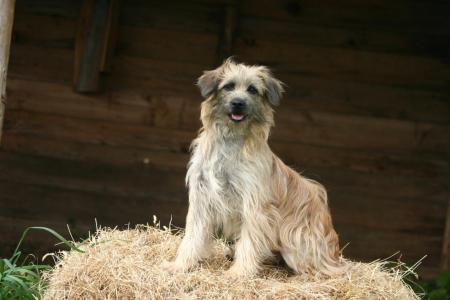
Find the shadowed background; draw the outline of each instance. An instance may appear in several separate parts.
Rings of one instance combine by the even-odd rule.
[[[185,167],[189,157],[189,145],[200,126],[199,113],[200,95],[194,83],[204,70],[215,68],[226,55],[233,54],[241,61],[268,65],[287,86],[287,92],[276,114],[276,125],[270,141],[273,150],[288,164],[305,175],[320,181],[327,187],[334,221],[342,245],[349,243],[343,254],[354,259],[368,261],[401,251],[403,260],[411,263],[428,254],[419,273],[426,277],[434,276],[438,270],[450,267],[447,260],[450,228],[445,231],[450,180],[450,3],[443,1],[372,0],[368,1],[248,0],[237,2],[205,0],[191,1],[122,1],[118,11],[117,38],[108,71],[101,74],[101,91],[89,94],[78,93],[73,89],[76,40],[83,1],[67,0],[17,0],[7,86],[8,98],[0,157],[0,256],[8,256],[27,226],[48,226],[66,234],[67,223],[75,236],[82,237],[95,228],[94,218],[100,224],[110,226],[151,222],[153,215],[182,226],[187,210],[187,194],[184,185]],[[55,248],[52,237],[36,233],[27,238],[26,251],[41,254]]]

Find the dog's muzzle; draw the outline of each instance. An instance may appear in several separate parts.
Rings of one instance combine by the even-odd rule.
[[[235,122],[239,122],[244,120],[246,116],[247,106],[246,102],[244,100],[237,98],[238,99],[234,99],[231,103],[231,109],[230,118]]]

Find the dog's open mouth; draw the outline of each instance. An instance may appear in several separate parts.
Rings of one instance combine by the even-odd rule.
[[[244,120],[246,116],[247,115],[239,114],[231,113],[230,116],[231,119],[236,122],[240,122]]]

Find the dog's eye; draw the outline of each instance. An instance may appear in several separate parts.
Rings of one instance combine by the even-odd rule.
[[[247,91],[251,94],[255,95],[259,92],[258,91],[253,85],[250,85],[247,89]]]
[[[223,87],[224,90],[229,91],[235,90],[234,89],[235,87],[235,83],[233,82],[231,82],[229,83],[224,86]]]

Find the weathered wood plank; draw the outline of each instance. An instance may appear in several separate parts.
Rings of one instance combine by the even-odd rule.
[[[13,133],[18,132],[26,133],[31,136],[44,137],[95,144],[113,146],[127,146],[144,149],[149,149],[182,152],[187,151],[192,140],[195,136],[195,132],[134,125],[128,125],[117,123],[105,122],[97,120],[85,120],[77,118],[70,118],[53,115],[22,112],[17,113],[10,111],[7,116],[8,118],[7,130]]]
[[[211,33],[185,31],[176,31],[160,29],[156,29],[152,27],[136,27],[122,25],[119,30],[117,54],[123,56],[150,58],[169,61],[195,63],[201,65],[204,69],[216,65],[216,52],[211,49],[217,49],[218,41],[218,35]]]
[[[100,59],[100,66],[99,71],[105,73],[111,71],[112,64],[116,46],[117,38],[119,23],[120,0],[109,0],[108,3],[106,20],[105,24],[104,37],[102,43]]]
[[[450,66],[438,58],[413,56],[409,55],[398,55],[365,51],[356,51],[351,49],[318,47],[300,44],[286,43],[277,43],[275,48],[273,42],[265,40],[258,40],[252,45],[241,39],[237,39],[235,53],[245,61],[260,63],[266,65],[273,65],[278,73],[297,74],[306,74],[310,76],[337,79],[344,81],[370,83],[374,84],[395,86],[412,87],[416,86],[425,88],[447,90],[450,78]]]
[[[233,51],[234,41],[236,37],[236,30],[238,22],[238,13],[239,15],[238,5],[237,1],[231,1],[224,6],[222,14],[222,27],[220,40],[218,44],[218,58],[216,62],[218,64],[220,64],[226,59],[234,54]]]
[[[446,33],[438,33],[434,31],[415,33],[397,32],[393,30],[386,31],[375,28],[345,28],[333,26],[323,26],[301,22],[269,19],[265,18],[252,17],[248,15],[240,21],[240,36],[250,44],[256,43],[260,40],[271,40],[274,44],[297,43],[321,47],[344,48],[375,52],[379,52],[403,54],[412,54],[420,56],[443,57],[448,54],[450,31]]]
[[[146,59],[128,56],[116,56],[114,62],[114,67],[112,72],[110,81],[105,83],[106,88],[114,88],[114,86],[128,86],[141,89],[152,90],[156,93],[160,93],[168,91],[172,92],[172,94],[185,92],[198,94],[197,89],[194,84],[196,79],[201,73],[205,69],[205,65],[201,65],[182,62]],[[72,81],[73,59],[74,53],[72,49],[56,48],[49,48],[36,46],[13,44],[11,54],[11,63],[10,74],[12,78],[32,79],[42,81],[49,81],[54,82],[67,83]],[[47,57],[52,57],[51,61]]]
[[[48,15],[74,19],[78,17],[80,12],[82,2],[79,0],[67,0],[63,1],[57,0],[41,0],[38,2],[34,0],[20,0],[17,4],[17,9],[18,13],[27,13],[39,15]]]
[[[75,45],[74,72],[74,89],[79,92],[98,92],[100,89],[100,75],[102,63],[102,55],[104,52],[107,25],[108,13],[108,0],[100,0],[96,1],[90,0],[85,0],[81,11]]]
[[[276,74],[277,76],[287,84],[286,100],[282,102],[282,106],[288,106],[297,111],[306,110],[315,110],[358,115],[416,121],[423,121],[450,124],[450,95],[446,92],[430,91],[413,88],[390,87],[361,83],[345,82],[338,80],[331,80],[320,78],[315,78],[305,75]]]
[[[48,48],[63,48],[74,49],[74,41],[77,30],[77,21],[66,17],[51,15],[53,16],[46,16],[24,13],[17,11],[15,17],[16,22],[15,22],[13,30],[14,42],[15,45],[23,45],[38,46]]]
[[[442,181],[436,181],[432,179],[428,179],[405,176],[388,176],[381,174],[369,174],[348,169],[341,168],[319,167],[308,166],[305,170],[304,168],[299,169],[305,176],[315,179],[324,184],[332,195],[339,195],[339,199],[343,200],[338,204],[344,207],[351,208],[351,205],[346,207],[345,195],[355,195],[358,199],[357,201],[362,201],[361,205],[365,205],[370,206],[370,200],[364,200],[373,196],[373,201],[383,201],[379,199],[397,199],[400,203],[409,204],[408,199],[414,199],[429,205],[429,211],[436,209],[441,210],[435,214],[443,216],[442,206],[445,206],[447,183]],[[329,203],[333,203],[332,197]],[[441,219],[441,227],[444,226]]]
[[[448,156],[450,144],[450,126],[422,123],[412,123],[396,120],[389,120],[321,112],[308,112],[304,115],[293,112],[286,106],[278,110],[278,115],[284,118],[279,119],[273,133],[273,140],[278,140],[288,142],[294,141],[307,144],[357,149],[398,152],[405,151],[441,153],[444,157]]]
[[[46,48],[35,46],[23,46],[13,43],[11,50],[11,59],[10,68],[8,76],[13,78],[32,79],[37,79],[41,81],[45,81],[67,83],[72,83],[73,77],[73,57],[74,53],[72,49],[56,48]],[[50,57],[53,59],[48,59]]]
[[[299,143],[276,141],[270,141],[269,143],[273,151],[278,155],[289,165],[295,166],[300,171],[308,170],[310,168],[326,167],[346,170],[347,169],[370,174],[398,175],[425,178],[440,178],[445,177],[449,172],[447,162],[443,157],[441,161],[434,156],[403,153],[398,154],[385,152],[371,151],[363,151],[347,149],[340,149],[333,147],[325,147]]]
[[[92,144],[84,142],[79,142],[67,140],[53,139],[18,133],[7,133],[5,136],[6,144],[3,149],[17,153],[44,156],[63,159],[86,161],[123,166],[141,166],[149,165],[168,170],[185,170],[190,156],[184,152],[175,152],[136,148],[137,147],[112,147],[108,145],[100,144]]]
[[[10,109],[15,110],[25,110],[31,112],[40,112],[85,119],[118,122],[125,124],[135,124],[178,129],[184,104],[191,102],[184,97],[167,95],[163,96],[153,95],[147,92],[123,89],[111,90],[98,95],[90,95],[75,93],[70,86],[46,82],[28,81],[9,78],[8,83],[8,92],[11,98]]]
[[[93,162],[74,161],[51,158],[17,154],[3,151],[0,153],[1,161],[0,168],[2,172],[0,179],[21,183],[53,187],[71,190],[126,197],[157,197],[161,194],[164,198],[184,202],[187,196],[184,180],[185,171],[163,169],[150,165],[131,166],[123,167]]]
[[[350,0],[335,2],[319,2],[311,0],[303,1],[278,1],[266,0],[262,1],[254,0],[244,1],[242,8],[243,15],[254,16],[265,18],[271,18],[277,20],[286,20],[309,24],[314,24],[331,27],[340,27],[354,29],[375,29],[386,30],[392,32],[428,32],[432,31],[439,32],[449,32],[448,26],[450,22],[447,11],[450,9],[448,2],[442,1],[435,3],[416,1],[386,1],[374,0],[362,2],[354,0]]]
[[[139,0],[127,1],[127,5],[122,6],[121,17],[121,24],[134,26],[151,27],[162,29],[177,30],[191,32],[206,32],[219,34],[220,30],[220,23],[218,20],[221,6],[218,5],[218,2],[206,4],[205,3],[180,1],[162,2],[151,2]]]
[[[440,237],[425,235],[420,235],[416,233],[402,233],[397,231],[393,232],[389,230],[371,230],[365,227],[357,227],[353,225],[342,226],[338,224],[335,224],[340,237],[340,242],[342,246],[348,244],[343,253],[347,257],[369,261],[390,257],[399,251],[400,260],[412,265],[427,255],[418,270],[421,278],[430,279],[435,276],[438,271],[439,259],[440,254],[436,250],[440,249],[441,241]]]
[[[85,226],[92,225],[96,219],[99,224],[105,226],[118,226],[152,223],[154,214],[166,222],[173,216],[178,225],[183,224],[187,210],[188,202],[178,201],[168,198],[163,195],[158,195],[150,197],[138,197],[106,195],[101,194],[63,189],[49,186],[45,187],[5,181],[0,181],[0,185],[4,193],[0,202],[0,217],[16,217],[21,219],[34,220],[38,223],[42,220],[50,220],[56,223],[65,223],[71,226]],[[40,201],[36,206],[36,199]]]
[[[11,38],[13,23],[14,16],[15,0],[0,0],[0,143],[1,145],[2,134],[2,130],[4,119],[4,114],[6,102],[6,91],[7,73],[8,69]]]
[[[450,271],[450,188],[449,190],[448,197],[448,201],[446,213],[445,224],[443,235],[442,249],[441,258],[441,269],[444,271]]]
[[[146,83],[163,79],[170,79],[173,87],[178,93],[182,93],[181,88],[186,88],[189,83],[190,89],[186,89],[188,93],[194,91],[198,93],[195,84],[196,80],[202,73],[205,68],[205,64],[199,64],[177,61],[150,59],[128,56],[117,56],[115,62],[115,69],[116,73],[112,75],[117,77],[113,78],[120,81],[120,77],[125,80],[129,78],[131,80],[142,79],[147,80]],[[165,92],[162,88],[160,92]],[[181,84],[180,88],[176,85]]]

